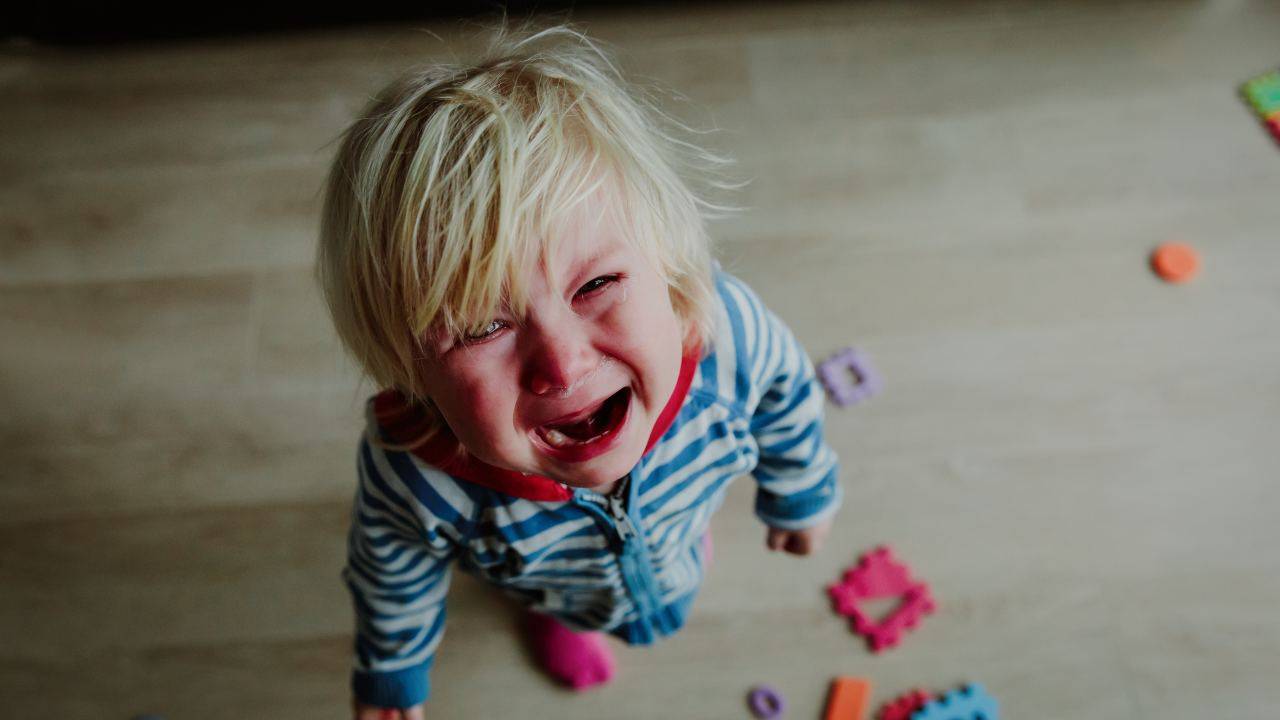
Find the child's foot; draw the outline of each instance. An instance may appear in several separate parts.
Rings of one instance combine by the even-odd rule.
[[[526,614],[525,629],[537,661],[553,677],[579,691],[608,682],[614,675],[615,663],[612,651],[605,642],[604,632],[577,633],[569,629],[549,615],[529,610]]]

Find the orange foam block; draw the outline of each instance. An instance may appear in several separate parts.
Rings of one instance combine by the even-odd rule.
[[[1181,283],[1190,280],[1197,272],[1200,264],[1198,254],[1191,246],[1180,243],[1171,242],[1160,245],[1151,255],[1151,264],[1153,269],[1159,277],[1170,283]]]
[[[837,677],[832,682],[828,697],[825,716],[825,720],[864,720],[869,704],[871,692],[871,684],[869,680],[852,677]]]

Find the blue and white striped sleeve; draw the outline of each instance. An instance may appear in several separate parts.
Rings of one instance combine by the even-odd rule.
[[[770,527],[792,530],[809,528],[835,516],[844,495],[838,480],[838,459],[824,437],[824,399],[812,363],[788,327],[740,280],[722,274],[721,288],[737,348],[738,372],[750,383],[746,406],[750,416],[750,430],[759,448],[759,462],[753,473],[758,483],[755,505],[756,515]]]
[[[356,619],[355,646],[352,688],[358,701],[379,707],[406,708],[422,703],[430,694],[428,673],[443,635],[445,616],[445,601],[454,555],[464,541],[474,513],[470,501],[451,478],[415,461],[410,453],[382,450],[365,438],[360,443],[358,463],[359,482],[348,540],[348,556],[342,577],[352,596]]]

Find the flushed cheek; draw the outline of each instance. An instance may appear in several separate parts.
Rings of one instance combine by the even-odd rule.
[[[487,455],[509,452],[514,442],[514,407],[511,392],[500,392],[496,387],[480,378],[470,378],[455,385],[450,404],[453,412],[446,415],[456,436],[469,448]]]
[[[637,369],[649,398],[663,404],[673,385],[680,366],[681,356],[680,330],[676,319],[641,315],[624,319],[621,325],[629,329],[625,332],[619,330],[615,336],[626,340],[618,344],[618,352],[626,358],[629,365]]]

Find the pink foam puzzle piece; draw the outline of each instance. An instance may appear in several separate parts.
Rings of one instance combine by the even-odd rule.
[[[856,610],[853,618],[854,630],[867,638],[873,652],[878,652],[898,645],[903,634],[917,626],[923,617],[934,612],[936,607],[928,586],[922,583],[908,591],[899,605],[885,617],[877,622],[868,617],[860,610]]]
[[[889,546],[879,546],[862,556],[857,564],[845,572],[843,578],[845,582],[853,587],[857,594],[857,599],[879,599],[900,595],[916,585],[911,577],[909,568],[896,560]]]
[[[911,720],[911,716],[918,710],[922,708],[932,699],[930,694],[925,690],[917,688],[906,693],[883,705],[876,716],[876,720]]]
[[[828,593],[838,614],[852,617],[857,610],[857,601],[860,597],[856,588],[845,582],[831,584],[827,588]]]
[[[907,566],[897,560],[888,546],[880,546],[863,555],[857,564],[844,573],[841,581],[828,586],[827,590],[837,613],[850,617],[853,630],[867,638],[873,652],[896,646],[905,632],[914,628],[923,617],[934,612],[937,608],[928,583],[914,581]],[[901,601],[891,612],[879,621],[872,620],[859,606],[861,600],[900,597]]]

